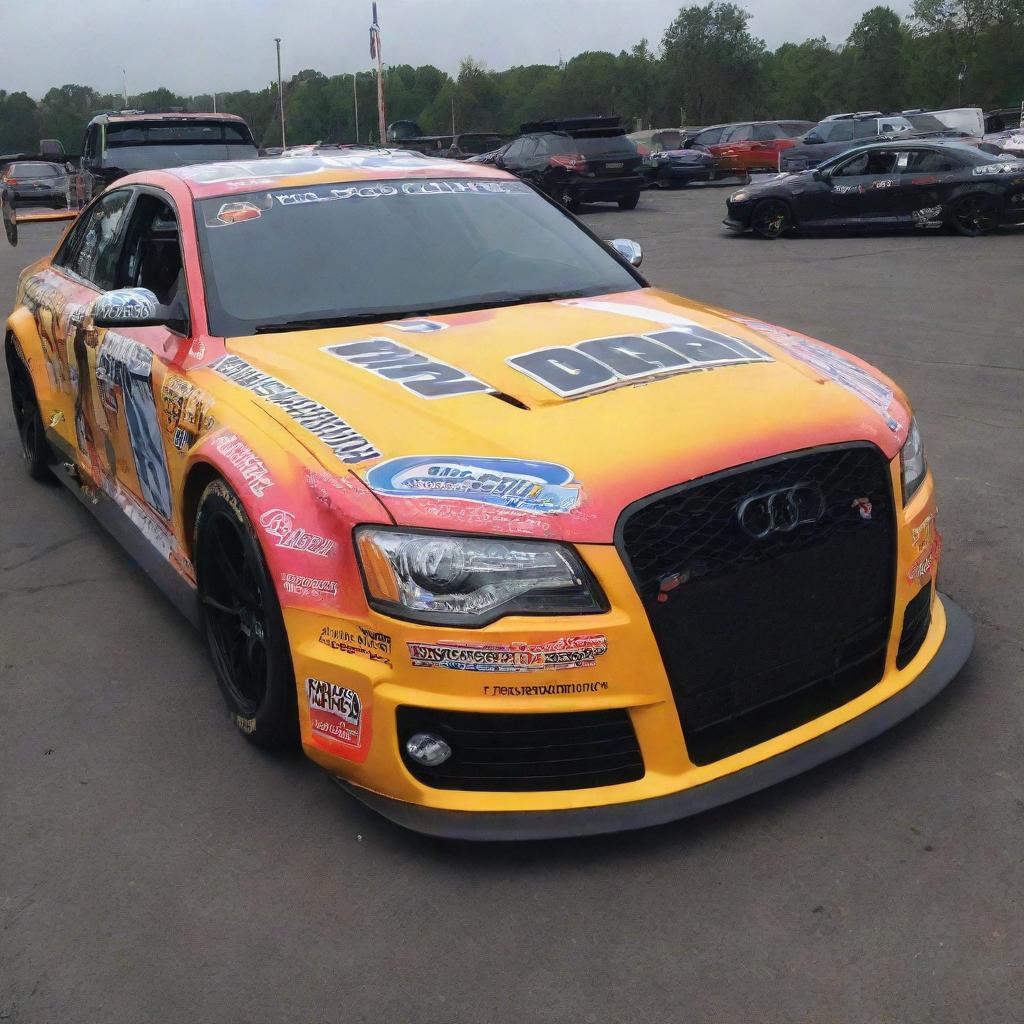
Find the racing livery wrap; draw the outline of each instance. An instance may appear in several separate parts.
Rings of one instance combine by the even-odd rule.
[[[55,474],[102,519],[202,631],[233,721],[256,744],[295,742],[355,795],[411,829],[474,838],[583,834],[656,824],[750,792],[850,748],[910,713],[955,676],[972,646],[969,620],[937,588],[941,546],[932,478],[907,396],[877,369],[819,340],[661,292],[534,190],[491,168],[384,152],[214,165],[129,176],[91,203],[52,254],[24,272],[7,326],[6,357],[25,458],[33,475]],[[349,217],[409,225],[419,218],[515,218],[527,204],[563,262],[579,275],[557,293],[516,296],[473,281],[473,265],[439,275],[465,289],[443,305],[424,295],[332,312],[303,294],[298,308],[277,308],[315,284],[316,266],[278,296],[272,274],[256,288],[231,268],[295,236],[311,251]],[[139,259],[111,262],[106,248],[135,245]],[[394,286],[372,265],[364,288]],[[138,268],[121,281],[112,267]]]

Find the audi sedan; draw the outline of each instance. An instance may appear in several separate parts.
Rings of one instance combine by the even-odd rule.
[[[881,372],[825,342],[654,288],[640,273],[636,243],[600,241],[560,205],[495,167],[366,150],[145,172],[119,179],[81,212],[39,216],[77,218],[51,254],[23,271],[6,329],[6,358],[25,467],[34,478],[57,476],[119,538],[202,632],[233,727],[256,746],[299,746],[355,797],[412,830],[471,839],[550,837],[614,831],[667,822],[755,791],[852,748],[912,713],[953,679],[972,647],[971,622],[936,585],[941,546],[934,482],[907,395]],[[17,211],[4,204],[9,239],[17,241]]]

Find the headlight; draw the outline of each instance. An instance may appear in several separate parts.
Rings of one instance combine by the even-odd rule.
[[[740,191],[735,193],[731,197],[731,201],[735,203],[747,201],[750,197],[749,192]]]
[[[482,626],[508,614],[574,614],[597,613],[608,609],[599,587],[572,547],[553,542],[419,532],[366,526],[356,529],[356,546],[370,605],[376,610],[395,617],[432,624]]]
[[[927,465],[923,444],[915,418],[912,418],[906,441],[900,453],[903,497],[904,504],[908,503],[927,475]]]

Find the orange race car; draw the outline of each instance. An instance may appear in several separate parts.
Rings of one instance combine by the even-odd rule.
[[[55,474],[105,522],[203,631],[233,723],[255,744],[296,743],[361,800],[411,829],[464,838],[525,838],[611,831],[664,822],[749,793],[851,748],[911,713],[953,678],[972,648],[970,620],[935,587],[940,547],[932,480],[906,395],[858,358],[785,329],[695,303],[647,286],[634,242],[605,243],[528,185],[491,167],[370,151],[145,172],[121,179],[82,211],[51,255],[24,271],[7,325],[5,352],[26,466],[34,477]],[[17,239],[16,215],[4,207],[9,238]]]

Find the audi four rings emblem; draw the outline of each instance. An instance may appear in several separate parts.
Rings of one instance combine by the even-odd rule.
[[[755,539],[763,539],[776,532],[783,533],[792,531],[799,525],[818,521],[825,512],[825,496],[818,487],[810,484],[800,484],[792,487],[747,497],[737,506],[737,517],[742,530]]]

